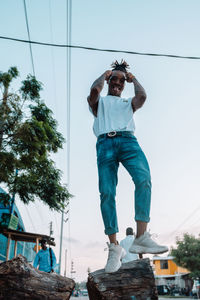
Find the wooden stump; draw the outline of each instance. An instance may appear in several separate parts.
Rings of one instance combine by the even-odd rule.
[[[71,294],[75,284],[73,280],[59,275],[55,273],[48,273],[39,271],[32,267],[27,261],[25,257],[20,255],[15,258],[9,261],[4,262],[0,264],[0,299],[19,300],[25,299],[38,300],[53,299],[62,300],[66,300],[70,299]]]
[[[153,272],[148,258],[142,259],[123,264],[121,268],[117,272],[109,274],[105,273],[105,269],[98,270],[94,272],[89,274],[88,278],[87,287],[89,295],[89,300],[117,300],[121,299],[126,300],[156,300],[158,299]]]

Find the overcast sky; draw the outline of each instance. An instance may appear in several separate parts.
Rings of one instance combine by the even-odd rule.
[[[106,70],[115,59],[125,59],[130,65],[130,70],[136,77],[146,90],[147,98],[145,105],[135,114],[136,130],[135,134],[148,159],[151,169],[153,190],[152,195],[151,220],[148,228],[154,233],[158,241],[170,246],[174,244],[175,236],[184,232],[199,233],[200,217],[199,191],[200,143],[199,133],[200,129],[200,60],[193,60],[133,55],[118,53],[99,52],[77,49],[72,49],[71,56],[71,130],[70,173],[70,191],[74,196],[70,205],[70,219],[64,226],[62,273],[64,269],[64,252],[67,248],[67,275],[70,276],[70,263],[73,258],[75,271],[75,279],[79,281],[86,279],[88,266],[92,271],[104,267],[108,253],[104,250],[107,242],[100,213],[95,147],[96,139],[92,131],[93,118],[88,108],[86,99],[92,82]],[[187,56],[200,56],[200,20],[199,16],[200,6],[199,0],[149,0],[108,0],[72,0],[72,45],[124,50],[151,53],[173,54]],[[42,97],[47,105],[52,109],[59,124],[59,130],[67,137],[66,72],[66,49],[32,45],[33,59],[37,79],[43,83]],[[26,0],[31,40],[50,43],[66,44],[66,1],[62,0]],[[50,221],[52,221],[56,243],[55,252],[58,260],[59,253],[60,215],[51,211],[39,202],[26,206],[17,200],[27,231],[48,234]],[[15,82],[13,89],[17,90],[20,82],[28,73],[32,73],[29,45],[22,43],[0,39],[0,71],[7,71],[10,66],[18,66],[21,78]],[[1,17],[0,22],[0,35],[22,39],[28,39],[23,2],[22,0],[0,0]],[[117,189],[117,203],[119,227],[119,240],[124,239],[126,226],[135,226],[134,217],[134,186],[127,172],[121,167],[119,171],[119,181]],[[66,148],[54,156],[57,165],[63,172],[63,183],[67,182],[67,155]],[[134,95],[134,87],[128,83],[122,95],[128,97]],[[106,95],[108,89],[106,85],[101,95]]]

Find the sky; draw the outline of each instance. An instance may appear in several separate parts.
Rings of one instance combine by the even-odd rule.
[[[133,55],[129,54],[92,51],[80,49],[72,49],[71,54],[70,138],[70,179],[67,175],[67,154],[66,145],[53,157],[57,166],[63,173],[62,182],[68,184],[69,191],[75,196],[71,199],[69,219],[64,225],[62,260],[62,275],[65,267],[65,250],[67,254],[67,276],[71,277],[70,270],[72,260],[76,273],[72,276],[77,281],[86,280],[88,267],[93,271],[105,267],[107,255],[106,246],[107,238],[104,234],[103,222],[101,218],[96,161],[96,138],[92,132],[93,116],[89,111],[86,99],[93,81],[110,68],[110,64],[115,60],[125,59],[130,64],[130,70],[144,87],[147,94],[146,104],[134,115],[136,126],[135,134],[149,162],[152,178],[152,193],[151,218],[148,228],[157,242],[165,244],[170,247],[174,245],[176,236],[182,237],[183,232],[199,234],[200,214],[199,193],[200,141],[199,137],[200,121],[199,115],[200,111],[200,60],[193,60]],[[199,0],[149,0],[100,0],[72,0],[72,45],[110,49],[126,50],[147,53],[173,54],[187,56],[200,56],[200,21],[199,17],[200,5]],[[43,83],[42,99],[51,108],[58,123],[58,130],[67,138],[67,104],[66,99],[67,77],[67,67],[66,49],[32,45],[33,59],[37,79]],[[35,41],[59,44],[66,44],[67,35],[66,0],[26,0],[30,34],[31,40]],[[61,214],[49,210],[39,200],[26,206],[20,200],[15,199],[23,219],[27,231],[49,234],[49,224],[52,220],[56,245],[54,249],[58,260],[59,256]],[[32,71],[30,52],[28,44],[0,39],[0,71],[7,71],[10,66],[17,66],[21,76],[13,84],[13,90],[17,90],[22,80]],[[120,167],[116,201],[117,205],[119,229],[118,240],[124,239],[126,228],[132,226],[135,230],[134,213],[134,186],[126,170]],[[23,0],[0,0],[0,36],[4,36],[28,40]],[[134,87],[128,83],[122,95],[127,98],[134,95]],[[101,95],[106,95],[107,87],[106,83]]]

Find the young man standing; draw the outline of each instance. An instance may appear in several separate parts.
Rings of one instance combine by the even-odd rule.
[[[151,183],[150,172],[147,160],[134,135],[135,126],[133,116],[136,110],[142,107],[146,99],[146,94],[144,89],[137,80],[133,74],[127,71],[129,67],[126,61],[116,62],[111,65],[112,70],[108,70],[99,77],[92,85],[88,99],[89,106],[94,116],[94,124],[93,128],[94,132],[97,137],[97,160],[99,180],[99,187],[101,203],[101,210],[105,228],[105,233],[109,238],[109,253],[105,271],[109,273],[115,272],[121,267],[121,260],[125,254],[122,247],[118,244],[116,236],[118,229],[115,198],[116,192],[118,167],[120,162],[124,166],[129,173],[135,185],[135,219],[137,226],[137,230],[136,237],[129,251],[136,254],[149,253],[156,254],[168,251],[168,247],[159,245],[152,240],[147,230],[147,224],[149,221],[151,194]],[[125,82],[134,84],[135,96],[127,99],[120,97],[125,86]],[[103,98],[100,94],[104,86],[105,80],[108,85],[108,95]]]

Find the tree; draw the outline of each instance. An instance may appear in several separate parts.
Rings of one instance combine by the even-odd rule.
[[[61,185],[61,172],[50,157],[50,153],[55,153],[62,147],[64,140],[62,134],[57,131],[57,123],[53,116],[52,112],[40,98],[40,92],[42,89],[42,85],[33,75],[28,75],[26,79],[22,81],[21,86],[17,92],[10,91],[11,83],[14,79],[18,77],[19,73],[16,67],[12,67],[6,72],[0,72],[0,171],[0,183],[6,184],[10,194],[18,194],[21,200],[26,204],[36,199],[40,199],[52,209],[59,211],[63,210],[71,197],[65,185]],[[1,192],[0,197],[1,202],[7,203],[9,198]]]
[[[176,264],[187,269],[192,273],[190,274],[193,279],[199,279],[200,277],[200,237],[196,238],[192,235],[185,233],[182,240],[178,239],[177,238],[176,245],[177,243],[177,248],[172,248],[171,253],[172,256],[174,256],[174,260]]]

